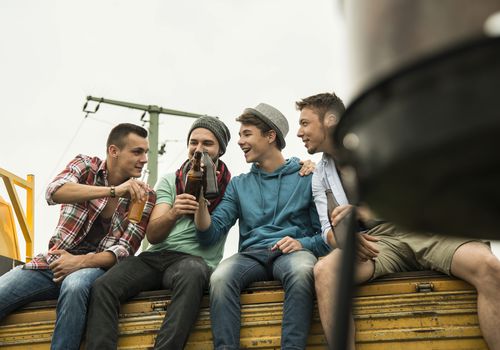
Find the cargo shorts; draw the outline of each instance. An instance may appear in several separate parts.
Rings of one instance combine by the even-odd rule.
[[[380,253],[375,259],[375,269],[371,280],[390,273],[425,270],[436,270],[451,275],[451,265],[453,256],[456,250],[465,243],[472,242],[481,242],[489,246],[489,242],[469,238],[446,236],[430,233],[425,233],[405,232],[388,223],[383,223],[371,229],[367,233],[380,239],[377,243]]]

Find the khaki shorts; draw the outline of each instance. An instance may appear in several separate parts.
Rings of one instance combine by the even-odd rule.
[[[453,256],[456,250],[462,245],[469,242],[479,241],[489,245],[489,242],[484,242],[480,240],[460,237],[445,236],[436,234],[426,233],[403,232],[397,229],[393,224],[385,223],[375,227],[367,233],[380,239],[377,243],[380,252],[377,258],[375,258],[375,270],[372,279],[391,273],[398,272],[425,270],[436,270],[451,275],[451,265]]]

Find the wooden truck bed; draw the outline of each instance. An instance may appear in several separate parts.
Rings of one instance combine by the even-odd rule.
[[[357,350],[407,349],[433,349],[474,350],[487,349],[478,327],[476,292],[468,283],[440,274],[427,271],[391,275],[363,285],[358,288],[354,302]],[[241,294],[242,312],[241,349],[279,349],[282,313],[283,291],[279,282],[256,282]],[[170,296],[168,291],[154,291],[142,293],[122,306],[120,318],[120,328],[119,349],[145,349],[152,348],[157,331],[168,308]],[[48,349],[55,319],[55,301],[45,301],[30,304],[0,322],[0,349]],[[213,348],[208,305],[208,295],[205,295],[199,317],[186,348],[200,350]],[[325,341],[316,307],[308,342],[308,349],[326,349]]]

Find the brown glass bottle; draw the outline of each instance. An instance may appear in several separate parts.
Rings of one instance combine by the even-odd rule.
[[[202,152],[196,151],[192,160],[191,168],[187,174],[186,177],[185,189],[184,192],[192,195],[196,197],[196,200],[198,200],[203,186],[203,174],[201,168],[201,162]]]
[[[326,197],[327,201],[327,213],[329,222],[332,229],[333,231],[333,225],[331,219],[331,215],[333,211],[338,205],[334,197],[331,189],[326,189],[325,192]]]
[[[358,232],[360,231],[356,221],[352,218],[355,214],[355,210],[349,210],[343,219],[340,220],[334,228],[331,220],[331,216],[332,212],[339,204],[334,197],[331,189],[327,189],[325,192],[327,199],[327,205],[328,217],[336,243],[338,248],[342,249],[346,246],[349,232]],[[353,222],[354,228],[349,227]]]
[[[219,193],[217,182],[216,168],[214,163],[206,150],[203,150],[203,154],[202,158],[203,166],[204,170],[203,175],[204,180],[203,181],[204,195],[206,199],[213,199],[217,197]]]

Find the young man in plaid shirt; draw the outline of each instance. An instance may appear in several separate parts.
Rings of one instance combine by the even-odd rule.
[[[79,349],[80,341],[85,327],[87,304],[91,287],[95,279],[116,263],[136,252],[145,234],[147,224],[156,199],[155,192],[144,183],[135,179],[140,176],[147,159],[148,144],[147,132],[144,128],[131,124],[120,124],[112,129],[107,142],[107,156],[105,160],[78,154],[49,185],[46,192],[46,199],[50,205],[62,204],[59,221],[54,234],[50,239],[48,252],[37,256],[30,262],[12,270],[0,278],[0,320],[16,309],[30,302],[58,298],[57,314],[51,349]],[[137,199],[145,200],[146,204],[141,221],[136,224],[130,222],[127,217],[131,201]]]

